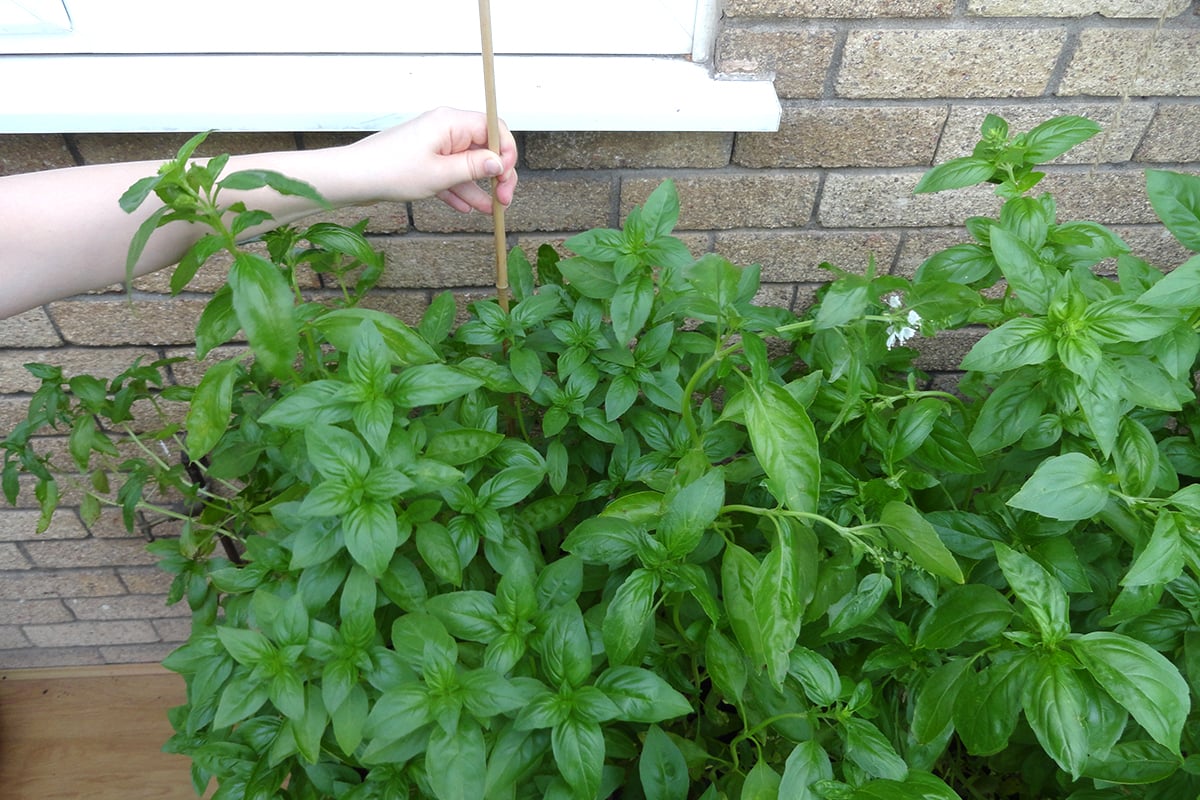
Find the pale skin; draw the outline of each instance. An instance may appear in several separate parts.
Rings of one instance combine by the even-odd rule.
[[[160,161],[143,161],[76,167],[0,177],[0,311],[0,320],[53,300],[125,281],[128,246],[137,228],[158,206],[153,196],[131,215],[120,208],[117,200],[136,180],[156,174]],[[335,208],[389,201],[403,202],[436,197],[458,211],[492,213],[493,202],[490,188],[478,182],[495,178],[495,196],[503,206],[511,203],[517,180],[515,139],[502,123],[498,155],[489,150],[486,117],[480,113],[441,108],[343,147],[232,156],[225,173],[246,169],[269,170],[309,183]],[[154,232],[135,268],[137,276],[175,264],[204,231],[187,223],[175,222]],[[308,199],[262,190],[222,193],[222,204],[238,200],[272,214],[275,221],[249,234],[294,222],[322,210]]]

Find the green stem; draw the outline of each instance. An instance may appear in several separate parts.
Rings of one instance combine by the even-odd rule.
[[[702,443],[694,417],[691,398],[697,390],[700,381],[708,370],[720,363],[726,356],[741,349],[742,345],[737,343],[723,349],[719,349],[702,364],[697,370],[693,372],[683,390],[681,414],[693,445],[699,447]]]

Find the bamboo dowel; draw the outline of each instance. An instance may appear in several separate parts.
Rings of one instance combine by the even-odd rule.
[[[500,138],[499,119],[496,104],[495,75],[491,23],[490,0],[479,0],[479,17],[480,25],[489,149],[500,156]],[[500,178],[496,176],[491,182],[493,205],[493,219],[496,265],[496,286],[498,302],[503,310],[509,310],[507,262],[507,251],[505,230],[504,207],[499,201],[497,189]]]

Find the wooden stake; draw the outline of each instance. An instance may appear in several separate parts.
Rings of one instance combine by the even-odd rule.
[[[486,110],[488,130],[488,148],[500,156],[500,136],[499,121],[496,103],[494,55],[492,40],[490,0],[478,0],[482,49]],[[507,251],[505,230],[504,207],[499,201],[497,190],[499,177],[491,179],[496,267],[496,283],[497,297],[502,310],[509,311],[507,262]]]

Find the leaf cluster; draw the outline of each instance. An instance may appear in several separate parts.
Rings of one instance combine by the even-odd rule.
[[[1116,233],[1089,221],[1060,221],[1051,195],[1031,196],[1040,165],[1096,132],[1089,120],[1059,117],[1018,136],[989,116],[973,156],[932,169],[919,192],[991,182],[1006,201],[997,217],[967,220],[972,241],[933,255],[912,278],[837,270],[805,316],[757,303],[759,271],[710,254],[697,259],[671,234],[680,213],[674,185],[665,182],[618,229],[586,231],[556,250],[509,254],[512,309],[481,299],[462,322],[453,296],[437,296],[415,327],[359,304],[383,268],[362,228],[320,224],[270,233],[264,257],[237,242],[263,216],[217,196],[227,189],[311,190],[272,173],[222,173],[220,158],[197,167],[186,151],[125,196],[130,208],[154,194],[165,204],[131,247],[131,265],[155,226],[180,218],[210,226],[174,276],[179,290],[214,253],[228,251],[234,266],[197,325],[198,354],[211,362],[194,387],[170,381],[170,362],[136,365],[110,382],[33,364],[41,383],[24,422],[3,441],[3,489],[10,502],[32,481],[47,526],[67,480],[82,482],[87,516],[116,505],[131,526],[146,517],[175,519],[180,533],[151,544],[192,613],[192,636],[166,662],[189,686],[167,749],[190,756],[197,790],[216,780],[215,798],[512,800],[516,798],[669,800],[1196,797],[1200,724],[1191,700],[1200,687],[1200,460],[1193,375],[1200,350],[1198,258],[1166,274],[1135,257]],[[986,329],[966,357],[957,393],[932,386],[903,340],[970,325]],[[1147,191],[1166,227],[1191,249],[1200,251],[1200,181],[1177,173],[1150,172]],[[322,305],[305,296],[297,271],[313,269],[340,294]],[[59,463],[39,442],[47,432],[67,435],[70,464]],[[240,331],[248,347],[228,357]]]

